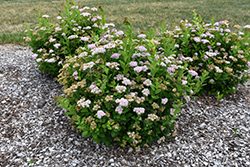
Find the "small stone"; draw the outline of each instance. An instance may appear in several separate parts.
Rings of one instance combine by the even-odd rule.
[[[134,148],[130,147],[127,153],[130,153],[134,150],[132,149]]]
[[[35,144],[31,144],[30,146],[31,148],[35,148],[37,146]]]
[[[0,103],[5,104],[7,102],[4,100]]]
[[[82,144],[77,141],[75,141],[75,145],[79,146],[80,145]]]
[[[46,102],[43,100],[41,100],[38,104],[38,108],[42,108],[45,104]]]
[[[206,167],[208,164],[207,162],[203,162],[203,163]]]
[[[200,125],[200,128],[204,128],[206,125],[207,124],[203,123]]]
[[[221,164],[221,162],[219,161],[214,161],[214,164],[218,166],[222,165]]]
[[[108,161],[111,163],[115,162],[114,161],[114,159],[112,158]]]
[[[171,153],[167,153],[168,158],[169,157],[172,157],[172,154]]]

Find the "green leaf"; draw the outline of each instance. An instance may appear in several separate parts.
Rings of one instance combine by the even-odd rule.
[[[224,95],[225,94],[220,94],[220,92],[217,92],[217,98],[218,102],[221,100]]]
[[[127,118],[123,115],[120,117],[122,118],[120,119],[125,121],[126,119]]]
[[[159,96],[152,96],[153,99],[159,99]]]
[[[103,124],[102,127],[105,128],[106,128],[106,124]]]
[[[123,61],[119,60],[120,65],[124,70],[125,68],[125,63]]]
[[[82,134],[82,136],[87,137],[89,135],[88,131],[84,131]]]
[[[113,136],[114,138],[117,134],[113,131],[111,133],[112,138]]]
[[[132,116],[130,115],[134,115],[131,113],[129,113],[126,115],[128,118]]]
[[[69,105],[70,101],[67,99],[66,98],[64,102],[66,103],[64,103],[66,106],[67,108]]]
[[[137,79],[138,84],[141,79],[141,76],[138,76]]]
[[[155,90],[155,89],[154,85],[150,85],[151,88],[154,92]]]
[[[93,140],[96,140],[98,137],[99,136],[95,133],[92,134]]]
[[[110,141],[108,140],[106,140],[105,143],[109,148],[110,146]]]
[[[105,135],[104,133],[100,133],[99,135],[102,139],[103,137],[104,139]]]
[[[104,69],[106,74],[108,74],[109,70],[109,68],[105,67]]]
[[[77,126],[77,129],[79,129],[83,131],[87,131],[87,129],[83,126]]]
[[[161,89],[157,89],[155,92],[155,94],[157,94],[161,92]]]

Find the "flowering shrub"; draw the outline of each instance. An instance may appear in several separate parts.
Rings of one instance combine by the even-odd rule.
[[[250,50],[249,46],[250,38],[250,26],[246,26],[242,29],[239,25],[233,26],[238,29],[236,32],[232,32],[228,27],[228,21],[213,22],[213,18],[209,24],[204,24],[200,15],[197,15],[194,11],[194,19],[191,24],[186,20],[182,20],[179,27],[178,27],[172,32],[166,31],[161,35],[166,36],[172,36],[172,41],[175,46],[174,52],[180,57],[191,57],[194,61],[188,61],[189,69],[193,70],[199,75],[206,71],[209,72],[209,78],[205,81],[205,85],[198,94],[201,94],[206,92],[218,95],[220,99],[224,94],[235,93],[237,89],[236,88],[239,83],[243,84],[250,78],[246,71],[250,65],[250,55],[249,57]]]
[[[144,38],[147,36],[143,34],[138,35],[138,39],[132,39],[132,31],[129,22],[126,18],[124,22],[127,28],[126,32],[120,31],[110,33],[104,43],[102,39],[81,49],[81,53],[77,56],[67,59],[59,75],[59,83],[63,84],[64,88],[65,97],[60,96],[56,99],[64,110],[66,114],[71,116],[71,120],[82,133],[86,137],[92,136],[94,141],[98,143],[102,142],[109,146],[113,142],[117,142],[120,146],[125,147],[128,143],[133,147],[139,148],[143,146],[148,146],[148,141],[154,141],[160,143],[169,138],[176,135],[175,129],[179,126],[174,122],[177,118],[176,114],[181,113],[182,102],[186,102],[190,100],[190,94],[199,91],[202,82],[205,78],[205,74],[197,79],[187,80],[193,75],[197,75],[193,70],[187,70],[187,63],[177,60],[175,54],[167,55],[167,52],[158,52],[156,48],[159,42],[153,39],[149,40]],[[172,46],[169,42],[169,48],[170,51]]]
[[[28,44],[32,49],[34,54],[31,56],[36,59],[36,61],[40,70],[46,73],[57,76],[60,68],[61,68],[66,56],[76,54],[79,47],[94,42],[96,38],[100,37],[103,32],[107,31],[109,26],[115,26],[112,24],[106,24],[104,15],[103,10],[100,5],[99,10],[103,17],[97,16],[97,8],[92,8],[86,7],[79,9],[74,3],[67,0],[67,2],[65,5],[64,13],[59,15],[57,18],[57,23],[52,23],[49,19],[48,15],[41,16],[39,12],[37,18],[39,22],[38,26],[33,30],[27,27],[27,37],[24,37]]]

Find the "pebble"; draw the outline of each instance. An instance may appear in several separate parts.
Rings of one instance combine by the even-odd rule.
[[[131,147],[130,147],[127,153],[129,153],[133,152],[133,148]]]
[[[38,108],[43,108],[44,104],[45,106],[46,101],[42,100],[38,103]]]

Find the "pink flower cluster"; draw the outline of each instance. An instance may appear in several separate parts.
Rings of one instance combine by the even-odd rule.
[[[120,106],[122,106],[127,107],[129,102],[128,101],[127,99],[122,98],[120,99],[116,99],[115,101],[117,104],[118,102]]]
[[[145,108],[140,107],[136,107],[132,110],[135,112],[139,115],[144,113],[145,112]]]
[[[101,119],[101,117],[106,115],[102,110],[98,110],[96,114],[99,119]]]
[[[122,55],[119,53],[115,53],[111,55],[111,58],[115,59],[119,59],[119,55],[120,56]]]

